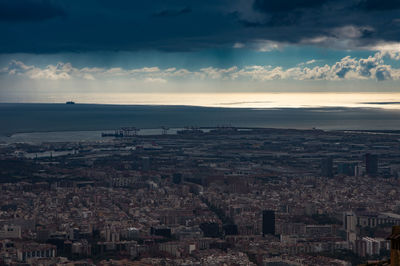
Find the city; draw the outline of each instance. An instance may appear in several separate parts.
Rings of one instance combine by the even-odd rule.
[[[37,265],[133,265],[279,265],[350,265],[356,265],[372,261],[388,261],[390,257],[390,238],[393,225],[400,225],[399,177],[400,173],[400,131],[336,131],[217,127],[208,129],[188,128],[170,134],[166,128],[161,135],[131,135],[115,137],[104,137],[102,141],[70,142],[49,142],[38,145],[23,143],[4,144],[0,146],[0,190],[0,261],[5,264],[27,263]]]

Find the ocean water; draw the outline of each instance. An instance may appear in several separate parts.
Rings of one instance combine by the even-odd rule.
[[[72,105],[60,104],[24,104],[0,103],[0,142],[19,142],[49,140],[47,141],[56,141],[103,140],[100,132],[113,130],[123,127],[135,127],[145,129],[152,134],[160,134],[160,127],[165,126],[176,129],[188,126],[208,127],[223,126],[279,128],[291,128],[306,129],[317,128],[327,130],[400,130],[400,110],[395,109],[353,107],[284,108],[235,108],[180,106],[123,105],[79,104]]]

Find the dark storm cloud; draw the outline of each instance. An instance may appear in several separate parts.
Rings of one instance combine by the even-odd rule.
[[[359,8],[370,11],[390,10],[400,9],[400,1],[398,0],[363,0],[358,4]]]
[[[0,0],[0,21],[15,21],[13,22],[22,21],[40,21],[57,17],[65,15],[65,11],[59,6],[55,4],[48,0],[16,0],[10,1],[4,0]]]
[[[256,28],[260,39],[267,38],[281,42],[308,44],[338,48],[343,49],[356,49],[360,47],[369,47],[380,42],[395,42],[400,41],[400,28],[394,23],[398,21],[400,4],[400,0],[285,0],[254,0],[253,6],[253,10],[264,15],[263,19],[255,19],[250,16],[242,16],[238,13],[237,19],[244,27],[251,28]],[[326,41],[316,41],[322,37],[325,37]]]
[[[158,12],[154,14],[154,16],[159,17],[171,17],[178,16],[184,14],[186,14],[192,12],[192,10],[188,7],[184,7],[186,8],[172,10],[170,9],[163,10]]]
[[[221,0],[190,1],[178,0],[131,1],[125,0],[67,0],[0,0],[0,53],[20,52],[37,53],[97,51],[101,50],[110,51],[153,49],[168,51],[190,51],[211,48],[221,48],[232,47],[234,43],[249,44],[263,40],[303,45],[307,44],[345,49],[369,46],[381,41],[400,41],[400,29],[398,24],[400,1],[378,0]]]
[[[256,9],[262,12],[285,12],[290,11],[295,9],[308,8],[313,8],[321,6],[326,2],[330,0],[286,0],[288,1],[282,0],[255,0],[253,5],[255,9]]]
[[[258,20],[257,22],[252,21],[252,18],[244,19],[238,19],[244,26],[251,27],[258,27],[262,26],[266,27],[287,26],[293,25],[302,22],[301,20],[313,19],[315,18],[313,13],[318,12],[319,13],[323,11],[322,7],[333,0],[262,0],[254,0],[253,5],[253,9],[258,12],[266,15],[266,19],[262,20],[263,21]],[[336,4],[332,7],[329,7],[334,9],[340,6]],[[319,27],[317,24],[313,26]]]

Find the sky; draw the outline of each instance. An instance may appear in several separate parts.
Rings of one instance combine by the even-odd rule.
[[[315,98],[307,96],[318,93],[326,96],[318,98],[318,105],[331,104],[335,92],[340,102],[348,101],[349,96],[356,102],[368,99],[396,102],[400,76],[400,0],[392,0],[173,0],[132,1],[124,0],[0,0],[0,102],[62,102],[68,100],[97,103],[202,104],[215,102],[214,98],[218,93],[218,102],[263,102],[254,100],[262,94],[293,94],[289,96],[278,97],[282,103],[291,101],[293,95],[311,103]],[[190,96],[177,97],[183,94]]]

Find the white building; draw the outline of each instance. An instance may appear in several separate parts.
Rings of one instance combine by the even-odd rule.
[[[12,225],[4,225],[2,229],[0,231],[0,239],[15,238],[21,238],[21,228],[20,226]]]

